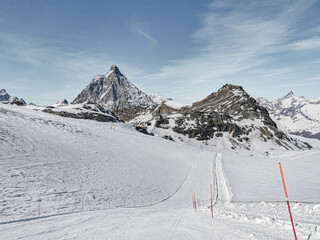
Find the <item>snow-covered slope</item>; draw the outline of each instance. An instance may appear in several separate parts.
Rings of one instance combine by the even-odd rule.
[[[74,99],[73,104],[82,103],[95,103],[104,104],[110,109],[124,109],[129,108],[140,107],[144,108],[154,104],[151,98],[140,90],[130,82],[128,80],[120,71],[117,66],[113,65],[108,72],[104,75],[99,75],[93,78],[90,84]]]
[[[131,206],[136,199],[136,205],[147,204],[150,200],[157,201],[167,197],[177,190],[187,175],[190,167],[190,160],[197,157],[200,152],[196,149],[190,149],[164,140],[139,133],[129,125],[121,123],[110,123],[60,117],[55,115],[33,110],[28,107],[18,107],[0,103],[0,173],[1,177],[0,192],[1,199],[0,206],[0,222],[34,216],[38,204],[40,201],[43,214],[53,214],[76,211],[80,209],[82,200],[88,209],[107,209],[109,199],[112,207],[122,206],[126,199]]]
[[[286,96],[283,97],[271,102],[263,98],[257,98],[257,101],[269,111],[270,115],[280,128],[290,133],[301,136],[306,137],[315,138],[320,140],[320,101],[311,99],[311,100],[299,96],[295,96],[293,92],[289,92]]]
[[[210,147],[210,152],[202,149],[176,143],[138,133],[129,125],[122,123],[99,122],[88,120],[67,118],[32,110],[31,106],[20,107],[0,103],[0,239],[140,239],[226,239],[230,240],[247,239],[265,239],[283,240],[292,238],[291,226],[285,203],[271,202],[264,201],[284,201],[277,161],[282,161],[290,199],[315,203],[295,203],[291,205],[295,222],[298,239],[319,240],[320,207],[318,150],[300,152],[274,151],[263,157],[259,152],[248,151],[232,152],[224,151],[216,153],[217,148]],[[210,213],[210,184],[214,185],[214,218]],[[196,193],[198,211],[193,210],[191,201],[193,193]]]

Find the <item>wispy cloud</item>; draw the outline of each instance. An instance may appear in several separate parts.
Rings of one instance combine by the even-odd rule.
[[[320,47],[320,37],[313,37],[315,38],[301,40],[294,42],[291,46],[295,49],[300,50],[315,49],[319,49]]]
[[[191,56],[174,60],[163,67],[160,72],[147,76],[155,81],[159,80],[178,82],[195,86],[204,82],[212,84],[216,83],[220,85],[225,83],[226,79],[233,81],[239,78],[239,75],[245,76],[249,74],[254,70],[258,72],[257,76],[266,79],[271,76],[289,76],[295,70],[293,66],[282,66],[283,62],[278,66],[274,66],[273,69],[266,69],[268,64],[272,64],[274,60],[281,61],[275,56],[284,51],[292,51],[293,45],[296,50],[317,47],[319,43],[319,38],[314,38],[298,42],[292,43],[296,33],[295,25],[300,22],[305,10],[313,3],[306,1],[283,2],[265,1],[261,7],[261,1],[252,1],[252,4],[246,3],[245,4],[241,1],[214,1],[209,12],[203,15],[202,22],[202,27],[191,36],[196,45]],[[261,9],[266,10],[261,13]]]
[[[158,42],[156,38],[154,37],[140,26],[134,26],[133,29],[133,31],[144,37],[144,38],[153,44],[157,43]]]
[[[35,36],[29,37],[31,36],[20,34],[14,34],[2,31],[0,35],[0,48],[4,51],[1,57],[18,61],[29,64],[30,68],[36,68],[50,69],[59,72],[63,72],[66,74],[77,76],[81,79],[82,78],[93,72],[99,73],[103,69],[105,69],[109,66],[104,64],[104,63],[112,65],[103,56],[96,53],[83,51],[70,51],[54,46],[54,44],[48,42],[44,39],[38,38]]]

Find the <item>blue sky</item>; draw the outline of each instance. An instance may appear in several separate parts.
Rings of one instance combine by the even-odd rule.
[[[54,104],[61,97],[71,101],[87,86],[95,75],[106,73],[113,64],[117,65],[122,73],[133,83],[147,94],[157,93],[181,102],[190,103],[202,99],[226,83],[242,85],[247,92],[254,97],[263,96],[270,100],[281,97],[292,90],[296,95],[312,98],[320,98],[320,1],[308,0],[251,1],[233,0],[158,0],[120,0],[116,1],[100,0],[27,0],[0,0],[0,88],[4,88],[12,95],[23,97],[26,101],[44,105]]]

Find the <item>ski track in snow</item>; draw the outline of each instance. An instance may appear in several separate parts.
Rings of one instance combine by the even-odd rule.
[[[0,105],[0,173],[2,181],[0,187],[0,239],[184,239],[292,239],[293,235],[285,203],[281,202],[267,202],[233,201],[247,198],[237,190],[237,183],[249,183],[258,176],[263,177],[264,171],[273,177],[277,174],[267,168],[262,171],[253,171],[240,176],[232,174],[238,167],[238,172],[243,170],[241,163],[251,167],[252,159],[260,164],[260,158],[252,158],[247,154],[237,155],[241,162],[234,162],[234,153],[222,152],[215,153],[202,150],[198,148],[188,147],[138,133],[126,124],[102,123],[85,120],[68,119],[13,106]],[[291,203],[298,239],[320,239],[320,203]],[[290,173],[300,168],[298,158],[306,166],[312,166],[319,153],[293,153],[290,157],[278,152],[267,159],[261,158],[261,164],[280,158],[293,159],[285,163],[289,183],[292,184]],[[209,200],[209,187],[212,182],[214,190],[214,218],[211,218]],[[314,190],[319,180],[314,170],[310,167],[310,178],[305,178]],[[192,208],[191,197],[194,191],[200,204],[197,213]],[[265,186],[266,181],[258,181],[257,185],[250,185],[242,191],[251,192],[257,186]],[[37,217],[38,202],[41,202],[41,217]],[[318,195],[309,193],[313,199],[318,199]],[[295,188],[289,188],[289,197]],[[84,213],[80,210],[84,200]],[[276,192],[273,197],[280,200]],[[107,208],[111,199],[111,209]],[[126,208],[122,207],[126,200]]]

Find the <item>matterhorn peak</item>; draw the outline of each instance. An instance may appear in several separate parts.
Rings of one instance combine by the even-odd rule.
[[[109,71],[104,75],[99,75],[93,78],[91,82],[76,98],[72,103],[73,104],[88,102],[96,103],[101,104],[105,104],[108,109],[113,109],[117,110],[122,109],[139,107],[144,108],[153,105],[154,103],[151,98],[141,91],[135,86],[121,73],[119,69],[116,65],[112,65]]]
[[[110,68],[109,72],[106,74],[111,73],[115,73],[117,75],[123,75],[120,71],[118,67],[116,65],[112,65]]]

